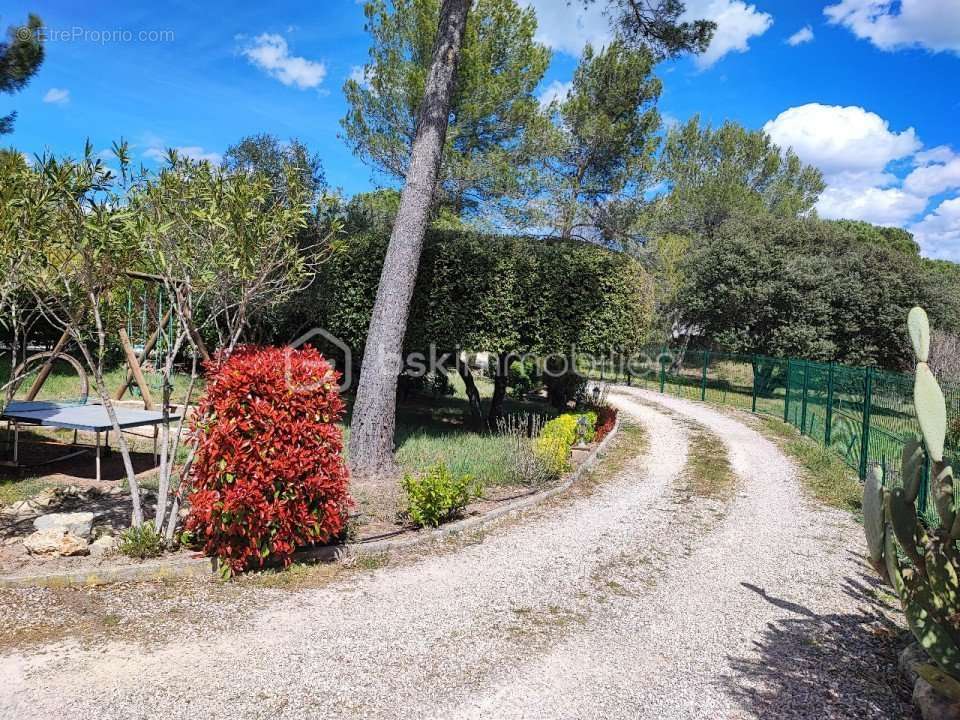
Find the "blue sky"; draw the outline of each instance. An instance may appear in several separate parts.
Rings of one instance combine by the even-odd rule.
[[[960,0],[687,0],[688,13],[718,21],[718,34],[707,55],[663,64],[657,69],[665,84],[659,108],[669,120],[683,120],[696,113],[714,124],[729,118],[752,128],[765,127],[779,144],[791,147],[825,172],[829,186],[817,209],[825,217],[851,217],[912,229],[928,256],[960,258]],[[2,141],[32,155],[46,150],[77,155],[88,136],[98,149],[123,136],[133,144],[135,155],[149,167],[167,146],[214,159],[242,136],[265,131],[283,138],[298,137],[322,156],[329,183],[349,194],[372,188],[378,181],[339,138],[339,120],[345,112],[342,82],[366,62],[368,42],[361,5],[354,1],[252,3],[218,2],[91,3],[7,0],[0,19],[3,26],[22,21],[30,10],[41,15],[48,29],[47,60],[24,92],[0,96],[0,115],[14,108],[20,113],[15,132]],[[519,0],[537,9],[541,40],[555,51],[542,91],[562,94],[584,42],[603,43],[610,35],[601,0],[586,12],[561,0]]]

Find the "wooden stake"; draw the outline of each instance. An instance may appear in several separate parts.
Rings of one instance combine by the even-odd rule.
[[[148,338],[138,358],[138,363],[141,367],[157,343],[161,329],[166,325],[169,320],[171,310],[168,309],[164,314],[158,326]],[[121,400],[126,392],[130,384],[135,379],[132,370],[128,370],[126,381],[114,394],[114,400]]]
[[[26,401],[33,401],[52,371],[54,362],[57,356],[66,346],[70,340],[70,335],[69,330],[65,330],[56,344],[53,350],[53,355],[42,365],[40,370],[29,390],[26,397]]]
[[[119,328],[119,335],[121,344],[125,354],[128,365],[141,392],[145,410],[153,410],[153,404],[149,389],[144,377],[138,360],[125,329]]]

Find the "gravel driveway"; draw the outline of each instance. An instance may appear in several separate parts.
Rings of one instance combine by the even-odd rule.
[[[741,422],[705,406],[640,391],[616,392],[614,402],[645,426],[650,449],[590,494],[528,513],[521,522],[507,523],[460,550],[366,573],[328,587],[279,595],[262,611],[217,634],[177,641],[177,620],[171,617],[169,643],[143,645],[115,640],[93,648],[67,643],[51,644],[29,654],[0,656],[0,718],[376,718],[690,718],[909,718],[893,668],[900,629],[864,563],[860,527],[842,512],[816,507],[804,498],[793,466],[774,445]],[[691,420],[724,440],[739,484],[729,502],[688,496],[683,475]]]

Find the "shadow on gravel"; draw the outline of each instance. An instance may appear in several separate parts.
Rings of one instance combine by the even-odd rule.
[[[806,607],[777,597],[753,585],[742,583],[743,587],[792,615],[768,624],[761,640],[755,643],[756,655],[730,659],[731,674],[723,679],[727,691],[737,700],[748,716],[766,719],[790,720],[831,719],[884,720],[917,718],[910,701],[910,689],[904,685],[897,671],[897,655],[907,642],[903,629],[890,618],[898,610],[884,586],[874,578],[864,574],[857,578],[845,578],[843,591],[860,604],[860,612],[818,615]]]

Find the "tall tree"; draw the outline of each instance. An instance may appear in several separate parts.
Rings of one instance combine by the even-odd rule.
[[[716,23],[705,20],[682,20],[686,7],[682,0],[605,0],[607,10],[613,17],[614,25],[626,41],[633,45],[647,48],[658,60],[689,52],[702,53],[707,49],[716,29]],[[599,0],[583,0],[584,5],[589,6]]]
[[[654,165],[654,153],[659,142],[656,134],[660,120],[654,105],[660,93],[662,83],[651,75],[653,57],[646,49],[634,50],[616,40],[598,53],[588,44],[573,78],[571,90],[566,98],[552,107],[559,120],[551,135],[538,171],[533,178],[540,191],[530,206],[529,225],[546,229],[560,238],[624,243],[627,234],[620,219],[625,216],[624,207],[641,201]]]
[[[290,185],[286,174],[293,170],[298,176],[298,186],[306,190],[309,198],[315,201],[325,188],[326,184],[322,161],[319,155],[311,152],[303,142],[295,138],[285,142],[270,134],[258,134],[242,138],[237,144],[228,147],[224,155],[224,165],[228,171],[243,170],[247,172],[257,172],[265,174],[275,187],[278,195],[285,193]]]
[[[26,25],[8,27],[6,41],[0,43],[0,93],[14,93],[24,88],[39,68],[44,58],[44,49],[42,39],[42,20],[36,15],[30,13]],[[0,134],[7,134],[12,132],[17,113],[15,111],[0,117]]]
[[[430,69],[425,82],[423,96],[400,202],[387,251],[369,328],[351,427],[350,460],[352,470],[359,474],[377,474],[392,467],[397,383],[400,370],[402,346],[424,238],[442,161],[459,58],[468,18],[471,0],[443,0]]]
[[[532,150],[528,141],[537,122],[545,128],[534,92],[550,61],[550,50],[534,41],[537,24],[533,9],[522,9],[515,0],[478,0],[468,20],[451,101],[450,118],[439,179],[437,201],[451,205],[457,213],[469,212],[486,200],[515,194],[519,188],[517,169]],[[417,128],[417,118],[433,56],[435,32],[441,0],[368,0],[365,6],[367,28],[372,37],[370,59],[361,77],[348,80],[343,87],[350,108],[341,122],[346,138],[356,154],[378,170],[400,180],[406,176]]]
[[[709,236],[727,219],[736,215],[753,215],[767,213],[783,218],[794,218],[811,210],[824,187],[822,175],[816,168],[803,164],[792,150],[783,151],[761,130],[751,131],[735,123],[727,122],[715,129],[701,123],[696,115],[685,124],[670,131],[660,158],[660,173],[669,190],[657,204],[658,229],[693,236]]]

